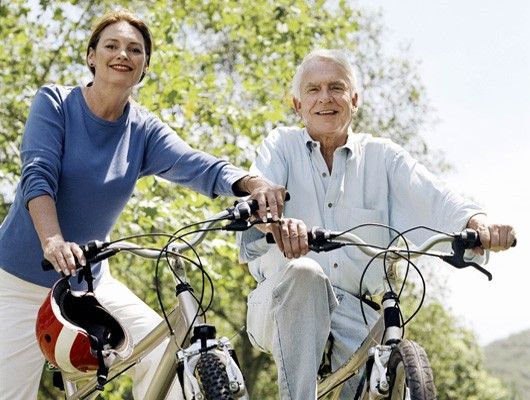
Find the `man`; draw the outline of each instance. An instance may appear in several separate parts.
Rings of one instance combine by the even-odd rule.
[[[448,189],[400,147],[389,140],[351,132],[350,125],[358,105],[356,82],[352,68],[345,56],[337,50],[317,50],[307,55],[296,71],[292,86],[293,104],[305,127],[281,127],[273,130],[260,146],[252,171],[286,187],[292,197],[283,210],[285,218],[278,224],[269,224],[242,234],[240,238],[242,260],[249,263],[249,269],[259,284],[248,298],[247,332],[254,345],[272,353],[278,368],[279,391],[282,399],[306,400],[315,398],[317,372],[329,333],[333,335],[332,367],[336,368],[356,350],[368,332],[360,312],[359,297],[379,294],[383,286],[383,267],[371,267],[359,288],[360,278],[367,261],[358,250],[347,248],[319,254],[308,252],[307,227],[318,226],[334,230],[344,230],[363,223],[381,223],[400,229],[424,225],[451,232],[467,227],[478,229],[484,249],[508,249],[515,236],[512,226],[488,224],[482,209]],[[367,242],[387,246],[391,237],[389,231],[379,227],[366,227],[355,232]],[[341,398],[352,399],[356,383],[348,382]],[[272,232],[278,245],[269,245],[262,239],[264,232]],[[364,306],[370,326],[377,320],[378,313]],[[410,238],[422,240],[418,234]]]

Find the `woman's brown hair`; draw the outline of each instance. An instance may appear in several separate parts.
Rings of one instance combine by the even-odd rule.
[[[95,50],[100,39],[101,32],[108,26],[121,21],[126,21],[132,26],[139,30],[143,37],[145,43],[146,61],[147,66],[149,65],[152,48],[152,43],[151,34],[147,25],[141,19],[131,12],[127,10],[118,10],[114,11],[111,11],[107,13],[95,23],[87,48],[86,55],[87,59],[91,48]],[[87,60],[87,64],[92,74],[95,75],[95,68],[89,65]],[[141,76],[140,81],[144,78],[145,73]]]

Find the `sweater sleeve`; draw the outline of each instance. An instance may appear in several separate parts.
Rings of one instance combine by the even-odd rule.
[[[21,180],[21,188],[25,206],[33,198],[43,195],[50,195],[55,201],[58,187],[58,182],[61,166],[61,161],[65,129],[62,101],[59,91],[52,86],[43,86],[37,93],[33,101],[27,121],[21,147],[21,159],[22,163]]]
[[[146,145],[142,175],[157,175],[172,182],[183,185],[210,197],[215,197],[219,195],[234,195],[233,184],[248,173],[243,170],[234,166],[227,161],[198,150],[192,148],[177,135],[172,129],[152,115],[148,124],[148,137]]]

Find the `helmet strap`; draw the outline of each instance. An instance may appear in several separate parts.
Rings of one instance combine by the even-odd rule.
[[[93,293],[94,289],[93,284],[94,278],[92,274],[91,266],[90,262],[87,261],[85,265],[82,268],[79,274],[78,275],[78,283],[81,283],[84,279],[87,283],[88,291]]]
[[[100,343],[98,339],[92,336],[92,337],[96,344],[96,350],[98,362],[97,376],[97,380],[96,389],[100,391],[104,391],[104,386],[107,382],[107,378],[109,369],[105,364],[103,354],[103,347],[101,343]]]

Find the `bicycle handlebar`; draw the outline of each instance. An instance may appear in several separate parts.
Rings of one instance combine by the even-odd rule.
[[[121,251],[128,251],[145,258],[155,259],[159,257],[161,252],[168,254],[175,254],[190,248],[199,243],[203,240],[210,227],[223,220],[233,221],[221,229],[231,231],[240,231],[249,229],[251,225],[247,220],[258,211],[259,205],[255,199],[250,199],[242,201],[238,200],[234,202],[234,205],[210,217],[202,223],[202,229],[198,232],[189,240],[183,243],[173,243],[166,249],[147,249],[133,243],[127,242],[115,242],[113,243],[97,241],[92,241],[80,247],[83,252],[88,263],[92,263],[99,262],[116,254]],[[44,258],[41,262],[41,266],[44,271],[54,270],[53,264]],[[285,201],[290,200],[290,194],[286,192],[285,197]],[[78,264],[78,269],[82,267]]]
[[[332,231],[319,227],[313,227],[308,233],[308,242],[310,250],[317,252],[330,251],[348,245],[355,245],[368,256],[380,258],[387,257],[418,257],[422,255],[428,255],[437,257],[456,268],[463,268],[471,266],[487,276],[490,281],[492,278],[491,273],[473,261],[469,261],[464,259],[465,250],[481,246],[479,235],[477,231],[469,228],[462,231],[450,234],[440,233],[433,236],[419,246],[397,247],[379,247],[375,245],[367,243],[356,235],[350,232],[344,232]],[[452,253],[428,252],[435,244],[451,241]],[[268,243],[275,243],[272,233],[266,233],[266,239]],[[516,246],[516,241],[513,242],[512,247]]]

